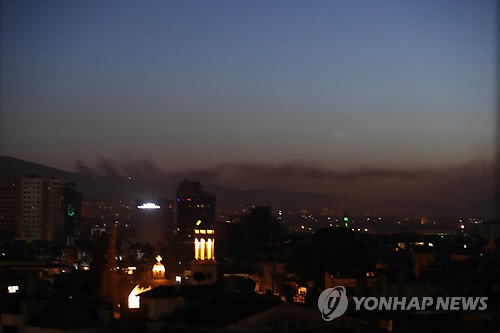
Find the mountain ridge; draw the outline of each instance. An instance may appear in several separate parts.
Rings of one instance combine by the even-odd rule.
[[[402,215],[415,216],[419,215],[440,216],[455,216],[456,208],[442,203],[392,200],[360,202],[326,193],[316,192],[300,192],[262,189],[256,190],[245,190],[218,184],[203,184],[204,189],[217,195],[217,207],[230,209],[243,205],[270,205],[275,208],[291,210],[303,209],[320,210],[324,208],[329,208],[337,214],[343,214],[343,210],[351,213],[377,215]],[[0,177],[18,177],[30,174],[36,174],[42,176],[54,176],[64,182],[73,182],[77,184],[77,189],[83,193],[84,200],[126,200],[130,201],[166,198],[175,198],[176,184],[159,181],[148,181],[137,179],[132,180],[124,176],[86,175],[45,166],[40,164],[8,156],[0,156]]]

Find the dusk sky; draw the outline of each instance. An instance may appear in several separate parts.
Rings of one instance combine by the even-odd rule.
[[[121,163],[146,159],[163,170],[203,169],[234,163],[268,166],[296,165],[332,170],[345,170],[360,168],[394,168],[398,169],[447,168],[493,160],[496,134],[497,6],[494,0],[468,1],[332,1],[2,1],[2,108],[0,130],[0,154],[11,156],[68,170],[75,170],[78,160],[94,168],[102,158]]]

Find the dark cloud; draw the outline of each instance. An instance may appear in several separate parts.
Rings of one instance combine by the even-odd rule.
[[[78,172],[89,174],[131,176],[135,178],[156,183],[173,184],[183,179],[197,180],[207,184],[217,184],[242,189],[256,190],[261,189],[327,193],[353,200],[368,202],[392,200],[441,203],[460,207],[471,207],[479,211],[483,210],[482,205],[489,209],[495,196],[496,176],[495,163],[478,161],[450,167],[430,168],[374,168],[330,169],[290,163],[282,165],[268,165],[245,163],[227,163],[208,168],[202,168],[187,170],[166,170],[158,166],[150,159],[120,162],[101,159],[94,170],[82,162],[77,162]]]
[[[452,196],[465,192],[470,193],[482,193],[494,191],[495,181],[495,165],[491,162],[476,162],[450,167],[430,168],[356,168],[340,170],[323,168],[290,163],[276,166],[246,163],[227,163],[208,168],[201,168],[182,171],[174,170],[169,172],[155,164],[152,160],[148,159],[125,162],[117,162],[102,158],[97,164],[97,168],[93,169],[81,162],[77,161],[77,170],[82,173],[115,176],[122,175],[151,181],[170,182],[176,182],[184,178],[199,180],[206,183],[216,183],[247,188],[272,188],[278,186],[282,189],[296,189],[302,184],[311,191],[334,192],[338,190],[352,192],[361,191],[369,193],[375,187],[377,191],[390,193],[395,190],[410,192],[426,192],[426,196],[436,196],[434,192],[445,193]]]
[[[213,168],[191,171],[191,173],[215,177],[229,171],[238,173],[253,174],[266,177],[288,178],[301,177],[317,181],[330,181],[336,179],[350,180],[354,181],[366,179],[381,178],[412,179],[417,179],[428,176],[434,172],[432,169],[417,169],[413,170],[407,169],[389,169],[363,168],[344,170],[336,170],[313,167],[296,164],[289,164],[274,166],[269,166],[256,164],[240,163],[228,163]]]
[[[120,176],[122,175],[117,164],[117,163],[107,159],[100,159],[97,164],[97,169],[98,173],[103,175],[106,176]]]
[[[76,165],[76,172],[85,175],[94,175],[95,173],[93,169],[87,165],[82,161],[81,160],[77,160]]]
[[[166,172],[159,167],[151,160],[147,159],[128,162],[116,163],[122,171],[126,176],[130,176],[141,179],[146,180],[166,181],[171,178]]]

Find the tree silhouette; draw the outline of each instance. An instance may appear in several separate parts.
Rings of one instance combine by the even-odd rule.
[[[202,282],[206,279],[206,275],[204,273],[200,272],[195,272],[193,275],[193,279],[199,283],[197,284],[201,284],[201,282]]]

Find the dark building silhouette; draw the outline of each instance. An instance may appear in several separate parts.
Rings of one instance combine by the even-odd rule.
[[[12,239],[16,236],[16,232],[18,217],[20,213],[20,187],[18,179],[12,178],[0,179],[0,239]]]
[[[179,185],[176,192],[176,207],[175,211],[176,215],[176,230],[178,240],[182,242],[190,242],[197,223],[202,223],[207,228],[213,228],[215,223],[215,209],[216,199],[215,195],[205,192],[202,188],[200,182],[191,182],[184,180]]]
[[[165,226],[165,240],[169,243],[173,242],[173,238],[175,231],[176,226],[175,225],[175,205],[174,200],[167,200],[163,202],[164,206]]]
[[[81,214],[81,208],[82,194],[76,191],[76,187],[75,183],[69,183],[65,184],[62,190],[63,202],[63,208],[64,224],[63,222],[64,230],[64,237],[66,245],[70,246],[74,245],[74,239],[76,235],[78,235],[79,226],[79,222]]]
[[[234,257],[247,258],[267,257],[271,256],[273,248],[276,248],[280,235],[280,226],[276,219],[272,214],[272,209],[268,206],[259,206],[249,209],[249,214],[242,216],[236,216],[231,219],[230,223],[224,223],[220,225],[221,236],[220,247],[223,256],[226,255]]]
[[[137,242],[146,243],[148,242],[152,244],[160,242],[170,241],[172,239],[174,226],[174,205],[172,200],[149,200],[145,201],[137,199],[134,219],[135,221],[135,236]]]

